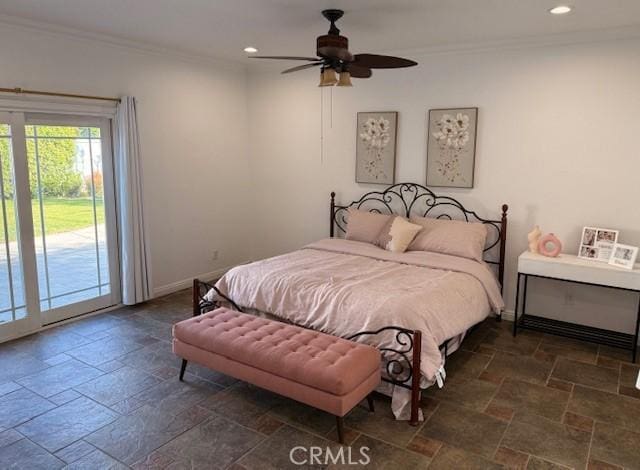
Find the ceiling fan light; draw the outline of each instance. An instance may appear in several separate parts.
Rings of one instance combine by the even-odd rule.
[[[338,80],[337,86],[342,87],[350,87],[352,86],[351,77],[350,73],[347,71],[342,71],[339,76],[339,82]]]
[[[338,79],[335,70],[331,68],[325,68],[321,74],[321,78],[319,86],[323,87],[326,86],[332,86],[338,84]]]

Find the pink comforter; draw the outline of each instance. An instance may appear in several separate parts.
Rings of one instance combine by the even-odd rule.
[[[343,337],[365,330],[372,330],[391,325],[422,331],[421,371],[424,377],[432,383],[436,374],[445,362],[438,347],[446,340],[462,334],[469,328],[487,317],[491,310],[497,313],[504,307],[498,283],[487,265],[467,259],[435,253],[417,251],[395,254],[366,243],[335,239],[324,239],[297,251],[233,268],[218,281],[217,287],[240,306],[265,312],[296,324]],[[373,337],[362,337],[357,340],[375,344],[379,347],[398,347],[393,333]]]

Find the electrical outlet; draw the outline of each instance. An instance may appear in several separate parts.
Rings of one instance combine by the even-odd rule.
[[[213,261],[217,261],[218,260],[218,256],[219,254],[217,249],[212,251],[212,259]]]

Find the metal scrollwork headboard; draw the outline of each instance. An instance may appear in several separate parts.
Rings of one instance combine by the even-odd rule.
[[[415,183],[397,183],[381,191],[372,191],[365,194],[359,199],[351,202],[347,205],[339,205],[335,203],[335,192],[331,192],[330,219],[330,236],[335,237],[336,229],[342,233],[346,232],[348,209],[353,208],[383,214],[393,214],[406,217],[415,216],[483,223],[487,226],[488,232],[487,243],[484,250],[485,256],[485,262],[496,266],[498,279],[502,287],[504,276],[508,204],[502,204],[501,219],[497,220],[486,219],[479,216],[473,211],[466,208],[457,200],[448,196],[437,195],[426,187]]]

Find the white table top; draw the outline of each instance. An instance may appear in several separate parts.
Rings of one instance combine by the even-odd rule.
[[[579,258],[574,255],[562,254],[555,258],[548,257],[526,251],[518,257],[518,272],[521,273],[601,285],[636,290],[640,290],[640,264],[636,264],[633,270],[626,269],[610,265],[606,263]]]

